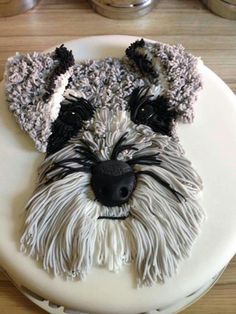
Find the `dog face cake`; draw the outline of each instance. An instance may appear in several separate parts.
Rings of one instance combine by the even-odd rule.
[[[180,261],[189,256],[204,217],[204,212],[199,203],[199,193],[202,188],[202,181],[185,155],[176,131],[177,122],[193,122],[193,104],[201,87],[201,82],[197,67],[198,59],[189,54],[180,46],[173,46],[139,40],[128,46],[124,58],[108,58],[101,60],[89,60],[75,63],[73,54],[63,46],[48,54],[36,53],[25,55],[18,54],[8,60],[6,67],[6,93],[10,108],[23,130],[27,132],[34,141],[37,149],[47,155],[40,167],[37,186],[26,207],[24,224],[21,239],[21,250],[39,261],[44,269],[53,274],[81,280],[85,278],[93,266],[101,266],[115,272],[119,271],[124,264],[133,263],[137,284],[149,286],[156,282],[162,283],[174,274]]]

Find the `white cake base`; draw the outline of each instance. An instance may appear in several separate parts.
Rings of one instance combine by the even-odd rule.
[[[204,189],[202,197],[202,203],[207,215],[207,221],[203,224],[201,233],[193,247],[191,257],[181,263],[177,274],[163,285],[156,284],[151,287],[137,288],[135,284],[133,269],[130,265],[125,266],[118,274],[112,273],[102,268],[93,268],[85,281],[66,281],[59,277],[55,278],[50,276],[32,259],[19,252],[19,240],[23,217],[24,207],[34,188],[37,175],[36,170],[44,157],[36,152],[28,136],[22,132],[12,116],[8,111],[5,99],[3,84],[0,84],[0,196],[1,203],[0,210],[0,264],[18,286],[24,287],[44,299],[63,306],[66,309],[74,309],[83,313],[120,314],[148,313],[154,309],[169,311],[170,303],[174,306],[171,313],[189,304],[204,292],[214,282],[214,278],[232,258],[236,251],[236,212],[235,208],[236,200],[235,188],[236,184],[235,158],[236,154],[236,97],[228,87],[208,68],[201,66],[204,88],[195,107],[196,111],[196,119],[192,125],[179,125],[178,134],[188,157],[204,181]],[[103,36],[80,39],[66,43],[67,48],[72,49],[77,60],[88,58],[101,58],[109,56],[121,57],[129,44],[138,38],[128,36]]]
[[[173,303],[161,308],[152,310],[147,312],[139,313],[132,313],[135,314],[173,314],[177,313],[181,311],[195,302],[209,291],[212,286],[216,283],[221,276],[225,269],[224,267],[222,270],[202,286],[190,294],[185,297],[180,299]],[[30,300],[44,310],[51,314],[98,314],[94,312],[92,313],[85,313],[78,310],[74,310],[69,308],[66,308],[60,305],[56,304],[37,295],[31,291],[23,287],[17,285],[17,283],[13,282],[19,290],[23,294]]]

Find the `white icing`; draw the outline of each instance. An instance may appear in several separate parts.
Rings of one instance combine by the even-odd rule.
[[[64,95],[64,98],[71,98],[71,94],[72,95],[76,97],[81,97],[86,99],[86,97],[85,92],[84,94],[81,90],[77,90],[68,88],[64,91],[63,97]]]
[[[70,69],[66,71],[66,73],[60,75],[60,76],[56,78],[55,83],[54,81],[55,87],[53,93],[50,98],[45,107],[45,102],[41,101],[38,106],[43,106],[44,110],[43,114],[47,117],[49,116],[52,122],[55,121],[58,116],[60,109],[60,105],[64,98],[63,94],[66,86],[71,75],[72,68],[70,68]],[[38,111],[41,108],[37,108]]]

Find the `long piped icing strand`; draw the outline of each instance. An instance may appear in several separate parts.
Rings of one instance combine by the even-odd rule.
[[[72,278],[85,279],[91,268],[96,265],[106,267],[111,271],[119,271],[123,264],[134,263],[137,276],[137,284],[150,286],[155,282],[162,282],[175,274],[179,261],[189,256],[192,245],[198,235],[201,223],[204,218],[204,213],[198,201],[198,194],[202,187],[201,180],[192,167],[190,162],[184,157],[183,151],[179,143],[166,136],[154,134],[147,126],[136,126],[128,117],[128,112],[112,111],[103,109],[103,120],[100,113],[96,113],[83,135],[82,143],[80,134],[73,138],[70,144],[45,160],[40,170],[40,181],[37,189],[27,206],[25,227],[21,240],[21,250],[40,260],[45,270],[54,274]],[[127,144],[134,145],[139,150],[130,150],[128,160],[125,151],[121,152],[117,157],[121,160],[128,162],[133,160],[133,166],[137,176],[137,184],[132,196],[126,204],[110,208],[102,205],[96,200],[90,185],[91,177],[91,172],[74,172],[60,178],[63,168],[52,169],[52,164],[64,165],[71,169],[78,167],[89,146],[91,151],[91,165],[100,160],[109,160],[114,147]],[[98,137],[91,137],[96,121],[107,124],[102,143]],[[47,179],[55,175],[58,179],[47,184]],[[105,159],[101,148],[108,148]],[[139,164],[142,159],[154,163]],[[120,126],[115,132],[111,131],[116,124]],[[150,176],[150,170],[154,175]]]

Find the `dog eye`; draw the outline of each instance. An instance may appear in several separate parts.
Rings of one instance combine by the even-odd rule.
[[[60,118],[65,124],[70,125],[76,127],[80,126],[82,122],[82,120],[79,114],[75,111],[65,111],[60,114]]]
[[[170,136],[172,135],[172,131],[176,117],[176,112],[170,109],[168,105],[168,101],[165,97],[160,95],[155,98],[149,94],[149,88],[145,87],[141,87],[134,90],[131,96],[128,104],[128,108],[130,111],[131,119],[134,123],[139,124],[143,124],[148,126],[155,132]]]
[[[149,103],[150,104],[145,104],[139,109],[137,113],[136,120],[143,124],[149,123],[148,122],[155,114],[155,109],[153,104]]]
[[[67,100],[65,102],[61,104],[61,107],[59,117],[62,121],[63,122],[69,125],[76,126],[81,125],[82,121],[85,121],[90,119],[93,115],[94,109],[91,105],[86,99],[77,97],[71,95],[69,99],[65,99]]]

